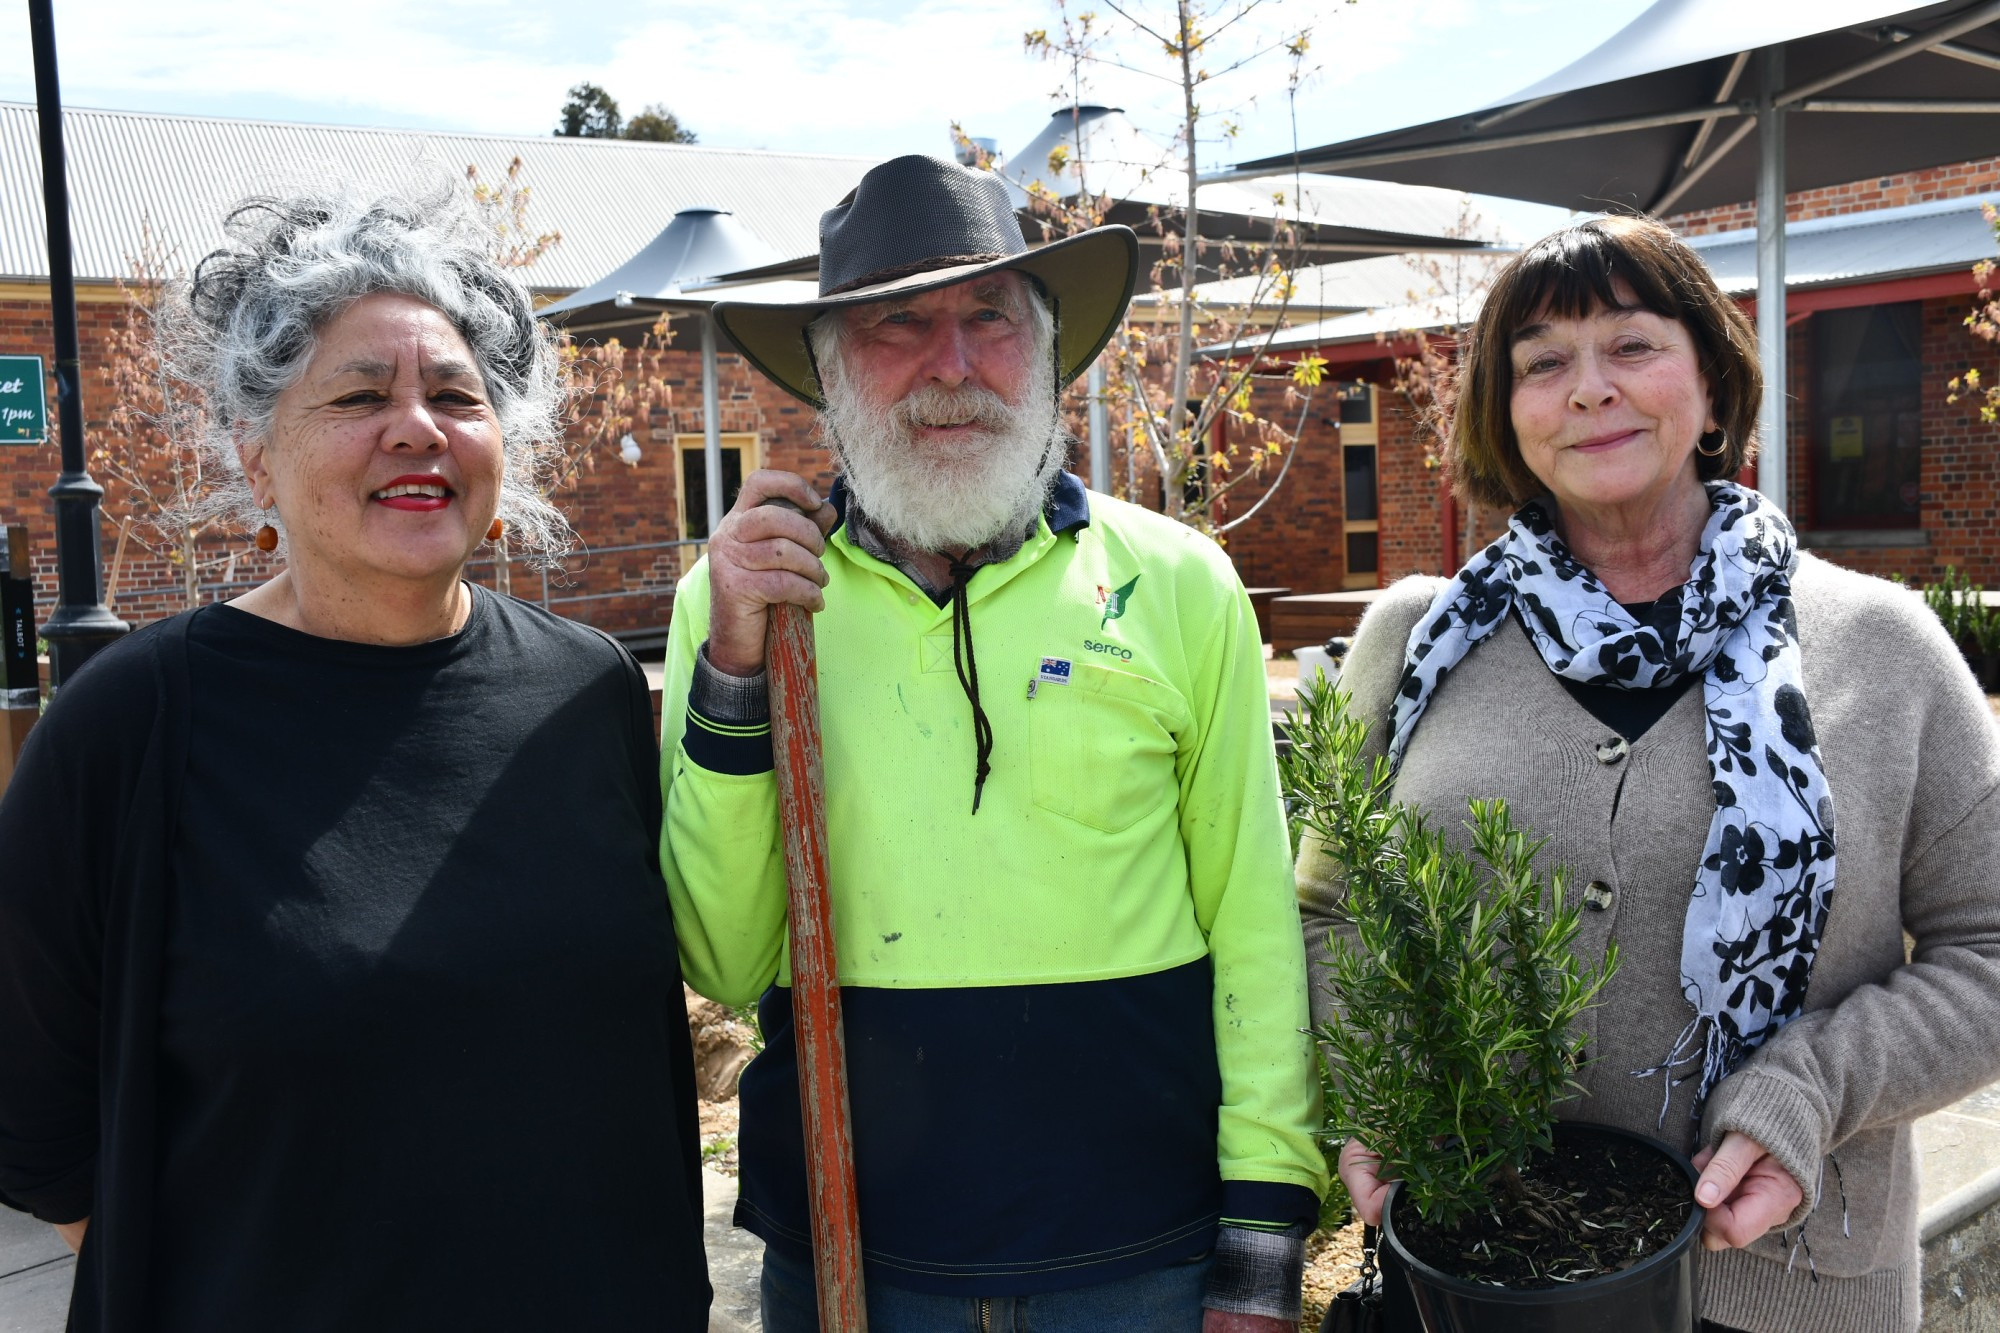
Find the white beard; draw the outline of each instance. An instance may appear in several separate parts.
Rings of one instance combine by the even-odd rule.
[[[1055,402],[1053,366],[1040,356],[1020,406],[1011,406],[995,392],[976,387],[928,385],[897,402],[875,409],[837,375],[826,382],[822,425],[860,508],[876,531],[917,550],[934,553],[979,548],[1002,534],[1027,532],[1043,507],[1067,454],[1067,435]],[[919,440],[917,422],[933,424],[977,422],[981,429],[962,442],[935,444]]]

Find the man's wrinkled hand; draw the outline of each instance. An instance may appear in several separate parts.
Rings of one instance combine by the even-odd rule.
[[[1730,1131],[1717,1147],[1705,1148],[1691,1160],[1701,1174],[1696,1185],[1696,1201],[1707,1210],[1702,1240],[1705,1249],[1713,1251],[1744,1247],[1785,1222],[1804,1198],[1799,1184],[1762,1146],[1740,1132]]]
[[[728,675],[751,676],[763,669],[769,606],[790,603],[816,612],[824,607],[822,591],[828,577],[820,558],[836,514],[798,475],[765,468],[746,478],[731,509],[710,539],[707,552],[710,586],[710,617],[707,652],[709,664]],[[764,503],[774,497],[790,501],[798,510]]]

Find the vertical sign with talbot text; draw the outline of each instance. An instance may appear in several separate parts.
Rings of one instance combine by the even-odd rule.
[[[39,444],[48,441],[48,428],[44,368],[41,356],[0,356],[0,444]]]

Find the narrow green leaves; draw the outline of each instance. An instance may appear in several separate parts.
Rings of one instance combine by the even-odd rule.
[[[1346,931],[1334,931],[1326,984],[1343,1016],[1318,1026],[1326,1109],[1325,1138],[1331,1153],[1353,1137],[1381,1156],[1383,1177],[1402,1180],[1423,1215],[1449,1225],[1482,1203],[1493,1179],[1518,1173],[1532,1151],[1550,1143],[1556,1104],[1575,1093],[1584,1040],[1570,1030],[1618,965],[1615,945],[1594,969],[1574,956],[1582,911],[1568,900],[1564,872],[1542,876],[1533,865],[1543,843],[1513,824],[1504,799],[1470,801],[1470,856],[1388,794],[1393,781],[1385,759],[1360,762],[1368,724],[1348,713],[1346,696],[1321,683],[1302,686],[1281,771],[1295,841],[1307,835],[1324,842],[1344,873]]]

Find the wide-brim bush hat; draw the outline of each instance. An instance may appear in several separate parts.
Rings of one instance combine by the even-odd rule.
[[[1022,272],[1035,280],[1057,316],[1056,367],[1059,386],[1067,386],[1091,364],[1115,331],[1129,303],[1138,273],[1138,237],[1125,226],[1102,226],[1031,248],[1023,235],[1006,187],[998,175],[919,154],[889,160],[870,170],[851,193],[820,218],[819,298],[799,303],[718,302],[713,317],[744,355],[779,386],[817,408],[824,405],[807,337],[806,326],[828,309],[909,297],[1002,269]]]

